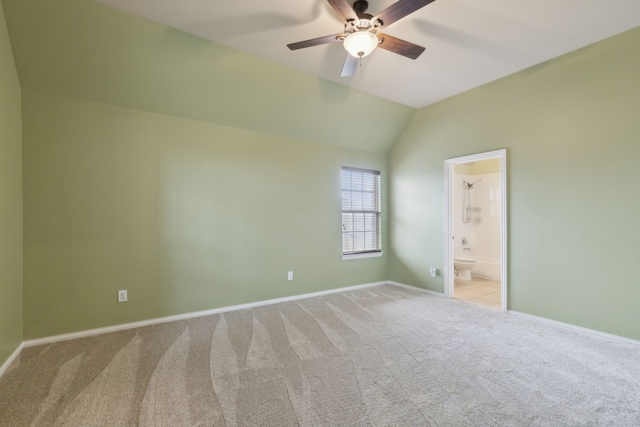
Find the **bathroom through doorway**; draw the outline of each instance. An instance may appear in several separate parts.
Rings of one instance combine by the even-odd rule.
[[[506,197],[506,149],[445,160],[445,266],[444,270],[445,288],[445,296],[467,300],[476,303],[496,307],[503,312],[507,312],[507,287],[506,232],[507,228]]]

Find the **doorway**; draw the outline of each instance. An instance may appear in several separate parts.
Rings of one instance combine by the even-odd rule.
[[[507,248],[506,149],[471,155],[445,160],[445,263],[444,268],[445,296],[449,298],[457,297],[484,304],[497,306],[505,314],[507,310]]]

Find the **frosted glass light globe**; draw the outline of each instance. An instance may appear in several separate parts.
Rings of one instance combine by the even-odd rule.
[[[357,58],[361,58],[370,54],[378,45],[378,39],[376,35],[368,31],[357,31],[352,33],[346,37],[343,43],[345,48],[349,54]]]

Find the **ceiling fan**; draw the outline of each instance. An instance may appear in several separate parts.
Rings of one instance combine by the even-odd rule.
[[[350,76],[354,74],[360,59],[368,55],[377,47],[415,60],[426,48],[385,34],[381,34],[377,31],[388,26],[436,0],[399,0],[379,13],[375,16],[365,13],[368,7],[368,2],[364,0],[358,0],[354,2],[353,7],[345,0],[327,0],[344,23],[344,32],[294,43],[287,45],[289,49],[294,50],[341,41],[348,52],[341,73],[341,77]]]

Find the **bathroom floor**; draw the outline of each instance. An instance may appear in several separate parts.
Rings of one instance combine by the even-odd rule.
[[[454,281],[454,298],[465,300],[472,302],[497,308],[501,308],[501,283],[499,281],[472,276],[472,280],[468,281],[464,281],[456,279]]]

